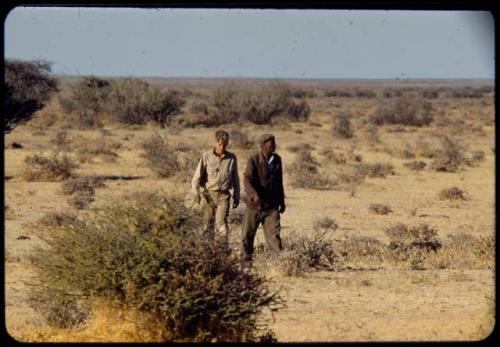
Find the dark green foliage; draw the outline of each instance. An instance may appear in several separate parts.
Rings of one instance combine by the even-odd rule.
[[[428,125],[432,122],[433,118],[431,113],[432,109],[432,104],[417,97],[403,96],[390,101],[382,102],[380,104],[370,118],[371,122],[376,125],[393,124],[420,126]]]
[[[59,294],[66,298],[77,298],[82,305],[100,299],[115,302],[141,312],[161,324],[163,341],[257,341],[262,327],[259,314],[264,307],[274,309],[281,303],[277,293],[271,293],[257,274],[241,272],[238,256],[221,251],[222,244],[207,241],[200,232],[201,216],[191,214],[180,196],[143,193],[132,196],[99,209],[88,215],[83,224],[77,227],[69,225],[44,231],[39,236],[49,245],[49,249],[37,249],[32,256],[32,262],[37,270],[31,293],[33,306],[47,317],[56,313],[54,306],[37,299],[40,292],[50,298],[52,294]]]
[[[42,61],[34,61],[32,62],[6,59],[4,66],[5,77],[4,86],[4,108],[3,112],[4,124],[4,134],[9,133],[18,125],[31,119],[35,112],[45,106],[52,94],[58,90],[56,80],[49,76],[50,68],[50,64]]]
[[[332,131],[334,136],[342,138],[350,138],[353,136],[353,132],[351,122],[352,117],[350,113],[346,112],[340,112],[333,117],[333,124]]]

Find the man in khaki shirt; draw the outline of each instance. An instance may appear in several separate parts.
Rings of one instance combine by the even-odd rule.
[[[225,150],[229,143],[229,134],[223,130],[217,130],[215,134],[214,148],[203,153],[195,171],[192,181],[192,191],[195,203],[200,203],[201,199],[201,194],[203,195],[204,215],[204,223],[203,230],[205,234],[210,240],[214,240],[215,234],[223,240],[228,251],[228,224],[227,220],[229,212],[229,207],[231,195],[229,190],[233,188],[233,209],[239,205],[240,193],[240,186],[237,165],[237,157],[232,153]],[[204,188],[200,195],[200,187]]]

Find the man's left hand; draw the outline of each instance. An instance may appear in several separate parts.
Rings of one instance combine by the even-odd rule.
[[[278,212],[282,214],[282,212],[283,214],[286,208],[286,205],[284,203],[280,205]]]
[[[239,204],[239,200],[233,200],[233,209],[236,209],[237,208]]]

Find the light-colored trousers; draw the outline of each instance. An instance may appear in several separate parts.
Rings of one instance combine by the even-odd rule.
[[[203,232],[209,240],[217,239],[222,241],[227,249],[229,247],[228,238],[228,219],[231,194],[227,191],[206,191],[203,193],[204,201],[204,219]]]

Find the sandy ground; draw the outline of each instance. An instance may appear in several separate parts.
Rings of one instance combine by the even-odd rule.
[[[494,264],[488,269],[455,269],[412,271],[386,267],[376,271],[367,270],[330,272],[319,271],[307,273],[300,277],[270,276],[271,288],[281,288],[287,306],[274,314],[271,326],[280,342],[312,341],[415,341],[480,340],[489,334],[493,326],[495,295]],[[354,146],[365,162],[391,162],[397,174],[383,178],[368,178],[352,192],[348,191],[293,189],[289,184],[289,175],[284,175],[288,209],[282,217],[282,234],[285,239],[288,232],[306,233],[312,230],[313,219],[321,217],[334,218],[339,226],[339,233],[371,236],[387,243],[384,228],[398,222],[410,225],[428,223],[437,229],[441,239],[459,232],[486,236],[495,233],[494,126],[483,126],[482,132],[459,134],[461,140],[472,150],[485,151],[485,160],[476,167],[468,167],[457,173],[441,173],[427,169],[417,173],[403,166],[408,160],[389,155],[378,147],[370,147],[363,139],[362,131],[352,140],[337,140],[330,135],[329,111],[319,111],[312,114],[311,119],[324,125],[320,128],[299,123],[271,128],[248,125],[241,130],[253,136],[270,131],[276,135],[279,153],[283,158],[285,167],[293,161],[295,155],[286,148],[293,144],[308,142],[316,148],[314,155],[319,158],[318,151],[327,146],[347,149]],[[45,324],[28,305],[25,281],[30,278],[31,269],[26,257],[42,242],[31,233],[26,223],[34,222],[50,211],[72,210],[61,191],[61,182],[26,182],[20,177],[26,156],[47,145],[55,130],[48,130],[43,134],[34,134],[33,126],[23,125],[7,136],[4,143],[20,142],[24,149],[5,149],[5,201],[7,205],[4,236],[6,256],[5,268],[6,320],[8,332],[14,337]],[[107,176],[106,187],[97,189],[96,205],[138,190],[160,190],[187,193],[189,184],[156,178],[141,162],[139,144],[154,130],[146,127],[141,129],[110,128],[110,138],[122,144],[117,163],[95,162],[82,165],[78,174],[97,174]],[[421,136],[427,138],[444,130],[432,127],[404,133],[380,132],[385,147],[399,148]],[[167,135],[171,143],[182,142],[208,149],[214,129],[186,129],[178,133]],[[492,107],[459,100],[447,112],[465,117],[474,111],[493,112]],[[439,200],[438,195],[441,189],[457,186],[469,193],[471,199],[458,203]],[[375,215],[367,209],[371,203],[388,204],[394,212],[387,215]],[[71,134],[89,138],[101,136],[97,131],[70,130]],[[368,114],[374,104],[361,102],[353,107],[361,114]],[[240,178],[243,174],[245,159],[249,152],[235,150],[240,159]],[[335,168],[335,163],[322,162],[321,171],[327,174]],[[316,110],[328,109],[332,105],[318,103]],[[241,231],[233,228],[231,238],[236,239]],[[258,232],[257,243],[263,242],[262,233]]]

